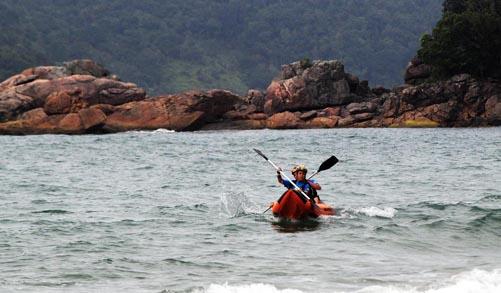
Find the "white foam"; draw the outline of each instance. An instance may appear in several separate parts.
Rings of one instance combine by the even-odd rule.
[[[460,274],[453,277],[450,279],[455,283],[453,284],[442,288],[430,290],[429,289],[428,293],[440,293],[457,292],[461,293],[472,292],[501,292],[501,270],[497,269],[490,272],[478,269],[475,269],[470,272]]]
[[[152,132],[154,133],[174,133],[175,131],[176,130],[172,130],[160,128],[161,129],[157,129]]]
[[[258,284],[240,285],[232,286],[227,284],[219,285],[215,284],[211,284],[208,288],[203,291],[197,291],[196,293],[239,293],[303,293],[302,291],[294,289],[278,289],[272,285],[266,284],[256,283]]]
[[[446,282],[439,284],[435,284],[421,289],[409,287],[402,288],[402,287],[391,286],[387,287],[379,286],[372,286],[356,291],[360,293],[384,292],[393,293],[475,293],[479,292],[486,293],[497,293],[501,292],[501,269],[496,269],[492,271],[488,271],[477,269],[456,275],[452,277]]]
[[[377,207],[363,207],[365,208],[355,209],[355,213],[362,214],[366,215],[370,217],[374,217],[393,218],[397,212],[395,208],[389,207],[379,208]]]
[[[428,286],[417,288],[410,286],[372,286],[366,287],[354,292],[363,293],[453,293],[475,293],[479,292],[486,293],[497,293],[501,292],[501,269],[496,269],[492,271],[487,271],[479,269],[473,269],[472,271],[461,273],[450,278],[442,282],[437,282]],[[212,284],[206,289],[195,291],[192,293],[303,293],[303,291],[295,289],[278,289],[272,285],[259,283],[244,285],[228,285],[227,283],[222,285]],[[331,291],[334,292],[344,292],[342,291]]]
[[[336,210],[336,214],[332,216],[325,215],[319,216],[322,218],[337,220],[342,219],[350,219],[355,217],[349,210],[345,210],[341,209],[340,210]]]
[[[135,130],[127,131],[127,133],[138,134],[145,134],[152,135],[150,134],[168,133],[174,133],[177,131],[173,130],[172,130],[160,128],[159,129],[151,130]]]

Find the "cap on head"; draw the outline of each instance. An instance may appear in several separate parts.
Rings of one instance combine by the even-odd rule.
[[[295,173],[298,171],[302,171],[306,174],[307,173],[307,169],[304,164],[297,164],[299,165],[295,165],[292,169],[291,171],[293,175]]]

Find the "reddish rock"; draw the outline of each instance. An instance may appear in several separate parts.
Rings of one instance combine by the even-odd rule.
[[[54,92],[49,95],[46,100],[44,106],[44,110],[48,115],[57,114],[63,114],[71,112],[72,102],[72,98],[67,90],[62,92]]]
[[[32,110],[31,110],[24,113],[19,117],[19,120],[25,120],[33,122],[33,124],[34,124],[47,118],[48,116],[44,111],[42,108],[37,108]]]
[[[96,78],[92,76],[75,75],[50,80],[38,79],[29,83],[12,87],[0,92],[0,122],[14,119],[23,112],[39,107],[43,107],[47,102],[49,95],[51,98],[45,108],[48,114],[68,113],[68,94],[71,98],[71,111],[76,112],[83,108],[91,105],[103,103],[113,105],[117,105],[132,101],[142,100],[145,96],[144,90],[136,87],[135,85],[102,78]]]
[[[336,116],[333,116],[329,117],[318,117],[314,118],[308,122],[308,126],[314,128],[332,128],[336,127],[337,124],[340,118],[341,117]]]
[[[248,114],[248,118],[251,120],[265,120],[269,117],[264,113],[254,113],[249,115]]]
[[[90,107],[88,108],[93,109],[97,109],[101,111],[106,115],[110,115],[111,114],[115,111],[116,106],[111,105],[107,104],[97,104]]]
[[[78,112],[78,114],[82,123],[83,128],[86,130],[92,127],[102,124],[106,119],[106,115],[100,110],[96,108],[86,108],[88,109],[83,109]]]
[[[349,116],[344,118],[339,119],[337,125],[340,127],[346,127],[351,125],[355,122],[353,118],[354,117]]]
[[[341,111],[341,107],[328,107],[323,110],[326,116],[339,116]]]
[[[241,101],[239,97],[228,91],[216,90],[206,92],[192,91],[176,95],[162,96],[138,102],[129,103],[115,108],[115,112],[106,119],[104,129],[111,132],[141,129],[154,129],[163,128],[181,131],[187,131],[200,129],[206,123],[214,122],[222,118],[223,114],[229,111],[235,103]]]
[[[69,133],[80,133],[83,131],[83,127],[82,122],[79,115],[76,113],[71,113],[66,115],[61,119],[57,125],[58,129],[58,132]]]
[[[288,112],[281,112],[283,113],[278,113],[273,115],[267,119],[266,123],[266,127],[268,128],[275,129],[289,129],[298,128],[301,122],[301,121],[294,113]]]

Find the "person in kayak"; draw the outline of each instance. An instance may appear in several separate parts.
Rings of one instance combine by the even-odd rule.
[[[309,180],[306,179],[307,169],[304,164],[295,165],[292,169],[292,173],[295,179],[293,182],[298,187],[312,199],[317,203],[321,202],[316,191],[317,190],[321,190],[321,186],[313,179]],[[284,185],[287,189],[294,189],[294,187],[290,181],[283,179],[279,171],[277,171],[277,179],[279,183]]]

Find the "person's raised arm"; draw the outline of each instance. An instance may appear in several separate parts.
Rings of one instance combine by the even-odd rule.
[[[308,182],[312,188],[314,188],[316,190],[321,190],[321,188],[320,184],[317,183],[311,180],[308,181]]]

